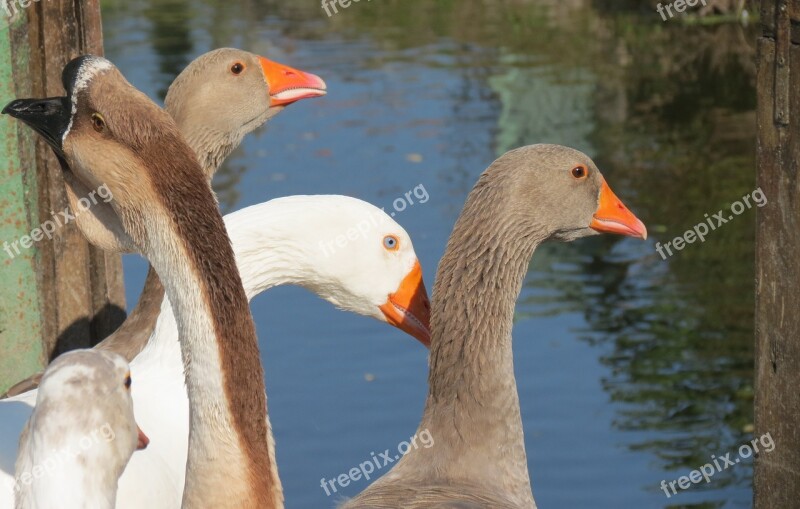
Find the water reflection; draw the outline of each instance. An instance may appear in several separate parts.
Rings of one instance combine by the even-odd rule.
[[[423,145],[431,162],[432,200],[440,208],[427,231],[436,241],[429,253],[441,254],[447,230],[480,169],[497,155],[513,147],[534,142],[555,142],[573,146],[593,155],[616,191],[650,228],[653,240],[639,244],[608,238],[541,248],[534,260],[519,307],[518,322],[576,313],[583,318],[576,333],[590,345],[604,367],[603,387],[615,407],[614,427],[635,437],[626,443],[632,454],[647,454],[667,480],[705,463],[711,454],[732,450],[750,437],[752,416],[754,210],[745,214],[664,262],[655,252],[654,241],[666,242],[754,189],[754,30],[728,25],[701,28],[663,22],[638,2],[548,1],[535,3],[464,0],[388,0],[357,4],[328,19],[317,0],[242,0],[233,7],[224,1],[104,1],[109,53],[123,54],[119,41],[137,40],[147,19],[145,42],[158,64],[153,75],[159,95],[182,67],[204,48],[233,45],[274,56],[304,56],[328,71],[339,86],[315,119],[330,129],[320,136],[316,124],[301,127],[302,139],[286,143],[285,158],[325,162],[309,172],[322,181],[352,174],[353,163],[378,168],[381,160]],[[224,209],[238,208],[243,200],[262,201],[263,194],[250,195],[243,182],[267,154],[237,154],[228,162],[215,183]],[[749,488],[750,468],[742,467],[717,479],[683,506],[716,507],[726,503],[748,503],[740,488]],[[396,172],[376,172],[361,183],[343,184],[336,192],[350,192],[379,203],[418,183],[416,175],[398,184]],[[650,501],[665,507],[671,503],[657,493]]]
[[[153,0],[144,11],[146,18],[151,22],[150,39],[153,43],[155,53],[158,57],[159,63],[159,96],[163,101],[170,83],[189,63],[193,47],[190,30],[191,15],[188,0]]]
[[[754,210],[717,230],[701,245],[691,245],[665,263],[651,248],[622,253],[611,239],[588,244],[552,248],[527,283],[531,289],[547,289],[547,294],[527,297],[524,308],[539,313],[544,306],[549,312],[582,311],[589,326],[582,334],[600,349],[610,374],[603,382],[613,401],[620,403],[616,425],[625,430],[660,432],[633,447],[654,452],[668,471],[684,472],[706,462],[712,452],[732,450],[750,437],[752,416]],[[591,90],[589,115],[594,124],[588,140],[601,167],[611,168],[615,184],[627,187],[624,195],[637,194],[632,206],[654,232],[655,241],[666,242],[754,189],[755,146],[753,34],[731,25],[707,29],[635,30],[612,19],[601,24],[608,46],[602,49],[612,57],[589,67],[601,78]],[[751,473],[743,469],[714,483],[716,489],[728,483],[748,483]]]

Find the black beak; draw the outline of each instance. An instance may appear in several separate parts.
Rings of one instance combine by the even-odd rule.
[[[12,101],[2,110],[2,114],[7,114],[20,120],[29,126],[42,136],[60,157],[64,157],[62,141],[70,123],[71,115],[71,108],[68,98],[64,97],[42,99],[20,99]]]

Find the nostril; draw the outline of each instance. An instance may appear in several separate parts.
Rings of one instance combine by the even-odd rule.
[[[623,209],[625,208],[623,204],[620,202],[618,202],[617,205],[618,209],[622,210]]]
[[[285,77],[286,76],[294,76],[297,74],[292,71],[286,70],[284,72]]]

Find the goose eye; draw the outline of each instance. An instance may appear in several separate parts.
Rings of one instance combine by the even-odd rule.
[[[94,113],[91,118],[92,118],[92,124],[95,131],[99,132],[103,132],[105,128],[105,121],[102,115],[98,113]]]
[[[576,167],[571,170],[571,173],[574,178],[579,180],[582,179],[586,178],[588,175],[588,170],[585,166],[581,165]]]
[[[124,384],[126,389],[130,389],[130,388],[132,384],[132,379],[130,375],[127,375],[124,381]]]
[[[240,63],[241,62],[237,62],[231,67],[231,71],[234,75],[238,75],[243,72],[245,68],[244,64]]]
[[[386,235],[383,240],[383,244],[386,249],[390,251],[398,251],[400,243],[397,237],[393,235]]]

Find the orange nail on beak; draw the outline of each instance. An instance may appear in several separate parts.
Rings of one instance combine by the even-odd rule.
[[[389,323],[414,337],[427,347],[430,347],[430,304],[422,276],[421,264],[417,261],[411,271],[402,281],[398,291],[390,295],[386,303],[379,307]]]
[[[645,226],[621,201],[613,192],[603,179],[599,196],[598,207],[591,222],[590,227],[599,232],[619,234],[643,239],[647,239],[647,231]]]
[[[142,450],[146,448],[149,444],[149,439],[139,427],[137,426],[138,435],[137,450]]]
[[[307,73],[261,57],[261,64],[270,94],[271,106],[284,106],[304,99],[322,96],[326,94],[326,84],[321,78],[313,74]]]

